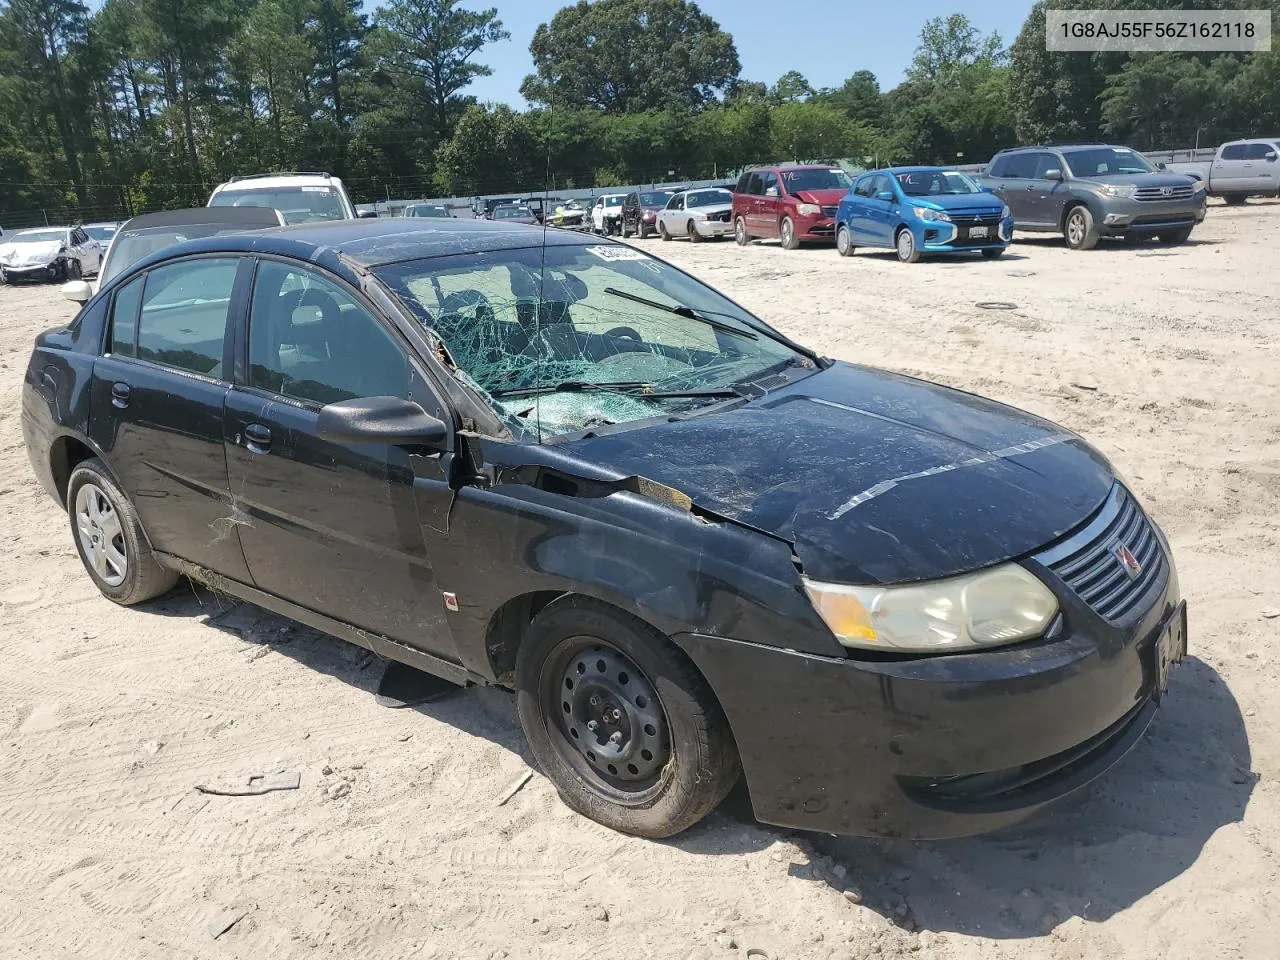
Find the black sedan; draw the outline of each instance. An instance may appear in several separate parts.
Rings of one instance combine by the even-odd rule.
[[[1185,616],[1168,542],[1102,457],[1078,437],[1033,416],[966,393],[813,354],[691,276],[625,245],[577,234],[480,221],[382,221],[306,225],[196,240],[153,254],[104,286],[67,327],[40,335],[26,375],[21,418],[33,469],[49,493],[67,507],[73,541],[100,592],[121,605],[149,601],[185,575],[452,682],[511,686],[534,756],[569,806],[613,828],[656,838],[683,830],[714,809],[742,773],[760,821],[837,833],[940,838],[1004,826],[1100,775],[1143,735],[1185,646]]]

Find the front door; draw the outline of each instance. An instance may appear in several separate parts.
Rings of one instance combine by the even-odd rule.
[[[311,610],[450,659],[456,659],[432,562],[446,536],[453,493],[449,483],[450,454],[417,452],[383,444],[339,444],[319,438],[315,425],[323,404],[362,397],[395,396],[413,399],[449,424],[453,419],[409,361],[406,345],[376,318],[361,296],[331,277],[292,263],[262,259],[255,275],[249,320],[246,371],[227,396],[227,465],[230,494],[240,520],[238,533],[256,586]]]
[[[1064,167],[1064,163],[1057,155],[1047,152],[1034,153],[1035,165],[1031,172],[1031,180],[1027,187],[1029,222],[1055,229],[1060,223],[1070,193],[1064,182],[1068,172]],[[1046,174],[1056,169],[1063,179],[1051,179]]]
[[[1036,188],[1034,180],[1039,154],[1031,153],[1020,153],[1007,157],[1007,164],[1002,171],[1002,188],[999,194],[1010,208],[1018,226],[1039,225],[1035,201]]]
[[[1277,176],[1277,170],[1280,166],[1275,145],[1261,142],[1246,144],[1244,165],[1249,191],[1261,193],[1275,193],[1280,185]]]
[[[231,256],[187,259],[156,267],[119,288],[113,296],[109,351],[94,362],[91,385],[89,434],[134,507],[153,549],[181,557],[237,581],[250,581],[238,538],[235,514],[229,503],[223,439],[224,401],[229,389],[227,327],[233,304],[242,303],[249,262]]]
[[[669,235],[679,235],[683,231],[682,220],[685,207],[685,194],[677,194],[670,199],[666,207],[658,213],[658,218],[662,223]]]

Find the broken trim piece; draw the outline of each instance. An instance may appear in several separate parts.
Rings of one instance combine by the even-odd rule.
[[[980,465],[1002,459],[1008,458],[1076,439],[1075,434],[1063,434],[1051,435],[993,451],[985,452],[964,460],[945,464],[880,482],[858,493],[827,516],[828,520],[837,520],[854,508],[887,492],[905,481],[925,478],[967,467]]]

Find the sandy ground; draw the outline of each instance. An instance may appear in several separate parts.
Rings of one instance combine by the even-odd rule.
[[[371,694],[380,670],[365,652],[186,586],[145,610],[123,610],[100,598],[79,565],[64,517],[31,478],[19,427],[18,396],[33,334],[70,316],[53,287],[0,288],[0,848],[0,956],[48,958],[363,957],[737,957],[756,947],[774,958],[1201,958],[1277,957],[1275,907],[1280,859],[1280,698],[1276,697],[1280,601],[1280,292],[1280,202],[1255,202],[1240,210],[1215,206],[1190,245],[1071,253],[1056,239],[1020,240],[1002,262],[935,262],[906,267],[878,252],[843,261],[831,250],[647,241],[648,247],[719,286],[785,330],[835,356],[913,373],[1021,405],[1083,433],[1112,457],[1171,536],[1191,614],[1191,658],[1175,672],[1171,695],[1146,740],[1091,792],[1013,833],[957,842],[914,844],[814,837],[755,825],[740,795],[691,832],[664,844],[623,837],[571,814],[539,775],[503,807],[497,803],[529,761],[510,694],[476,689],[414,711],[379,709]],[[301,789],[250,798],[203,797],[192,786],[281,769],[300,771]],[[240,920],[216,940],[209,928]]]

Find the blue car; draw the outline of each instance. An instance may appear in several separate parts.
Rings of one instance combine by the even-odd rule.
[[[842,256],[852,256],[858,246],[894,248],[901,262],[918,262],[924,254],[979,251],[989,259],[1000,257],[1012,239],[1014,219],[1007,205],[998,197],[978,186],[974,180],[962,172],[935,167],[899,167],[866,173],[859,177],[838,207],[836,219],[837,249]]]

